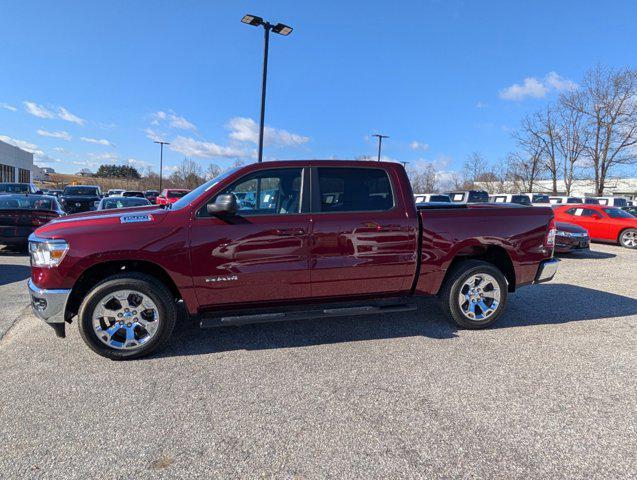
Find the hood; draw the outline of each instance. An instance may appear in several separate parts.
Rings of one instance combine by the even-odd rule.
[[[588,233],[588,231],[584,228],[578,225],[572,224],[573,223],[561,222],[556,222],[556,227],[559,233],[559,231],[561,231],[573,233]]]
[[[55,219],[36,231],[36,235],[46,238],[60,238],[74,233],[91,234],[96,234],[101,230],[111,230],[115,228],[143,228],[152,224],[156,225],[164,220],[169,211],[153,205],[134,207],[119,209],[103,210],[69,215]]]

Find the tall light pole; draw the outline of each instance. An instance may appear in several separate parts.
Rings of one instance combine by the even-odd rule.
[[[262,81],[261,104],[260,118],[259,135],[258,158],[258,163],[262,162],[263,157],[264,123],[265,111],[266,89],[269,42],[270,31],[287,37],[292,32],[293,28],[278,22],[274,25],[260,17],[248,14],[246,14],[241,21],[246,24],[254,26],[263,26],[264,30],[264,47],[263,68]]]
[[[159,191],[161,195],[162,188],[163,168],[163,149],[164,145],[169,145],[170,143],[169,142],[159,141],[154,141],[154,143],[159,144],[160,144],[160,162],[159,183]]]
[[[379,134],[375,134],[371,135],[378,138],[378,160],[380,163],[381,158],[382,140],[385,138],[390,138],[390,137],[385,135]]]

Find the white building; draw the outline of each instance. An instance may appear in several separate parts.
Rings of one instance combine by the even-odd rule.
[[[605,182],[604,195],[609,196],[623,197],[632,200],[637,199],[637,176],[630,178],[607,178]],[[593,180],[574,180],[571,189],[571,196],[580,197],[588,197],[595,196],[595,186]],[[546,193],[550,194],[552,191],[552,180],[540,180],[535,182],[533,191],[537,193]],[[516,184],[506,181],[496,188],[503,190],[500,192],[491,192],[489,193],[517,192]],[[565,195],[566,189],[563,181],[558,179],[557,186],[558,195]],[[495,188],[491,183],[481,182],[476,182],[477,187],[489,190]]]
[[[32,180],[32,172],[34,169],[33,158],[33,154],[3,141],[0,141],[0,182],[15,182],[30,183]]]

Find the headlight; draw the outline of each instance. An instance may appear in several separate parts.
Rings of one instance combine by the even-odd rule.
[[[31,262],[32,266],[43,267],[55,267],[59,265],[65,256],[69,248],[67,241],[56,239],[48,239],[30,238],[29,245],[29,250],[31,258]]]

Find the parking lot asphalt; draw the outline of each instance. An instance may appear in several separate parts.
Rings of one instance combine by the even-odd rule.
[[[445,321],[432,300],[423,300],[418,314],[270,324],[201,331],[191,324],[181,324],[167,350],[151,358],[130,362],[111,362],[92,353],[82,342],[75,325],[67,329],[67,339],[56,339],[52,330],[28,312],[25,280],[28,276],[27,257],[0,255],[0,336],[0,373],[0,477],[5,478],[89,478],[93,479],[200,478],[634,478],[637,474],[637,341],[637,252],[595,243],[591,252],[565,257],[552,283],[523,288],[511,296],[507,312],[492,329],[480,331],[457,330]]]

